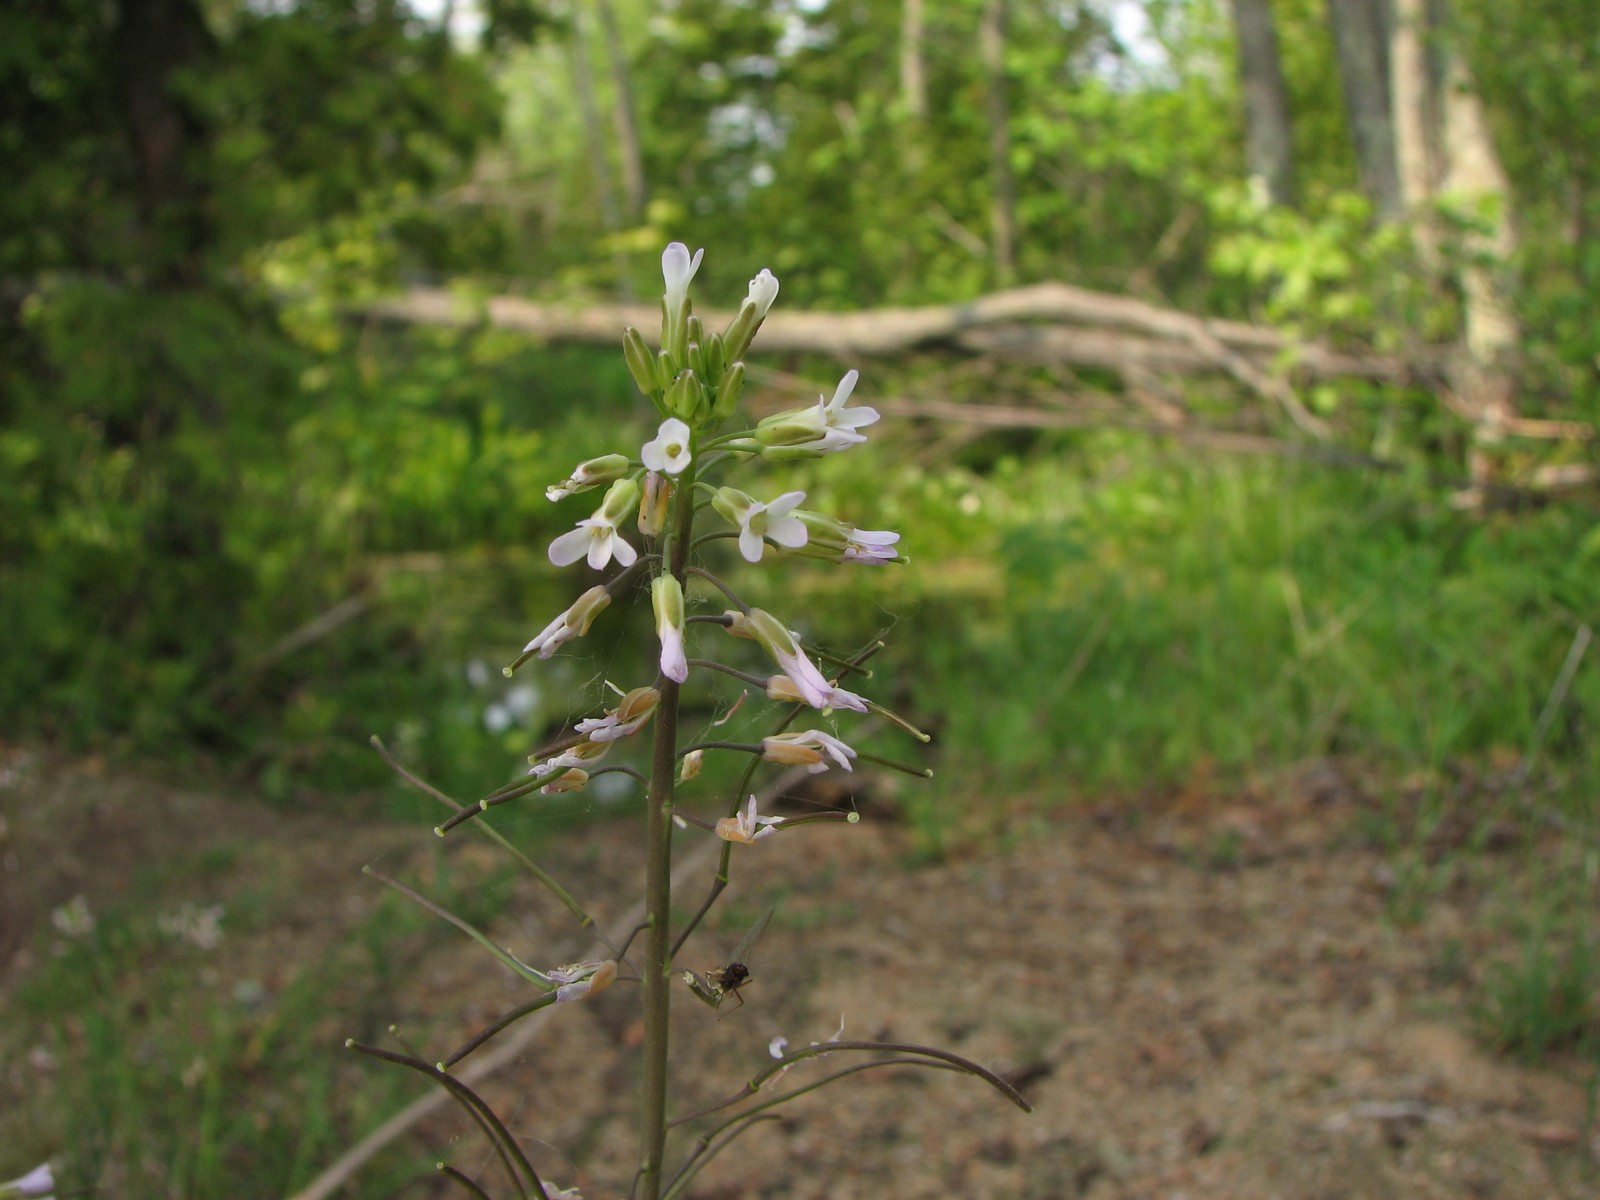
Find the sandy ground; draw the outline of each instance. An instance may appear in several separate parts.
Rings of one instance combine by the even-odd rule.
[[[705,1199],[858,1197],[1331,1198],[1587,1197],[1600,1193],[1600,1143],[1590,1115],[1590,1067],[1572,1057],[1527,1066],[1490,1053],[1475,1036],[1485,965],[1516,952],[1494,911],[1517,849],[1464,861],[1451,886],[1396,923],[1391,860],[1359,834],[1375,803],[1337,765],[1319,763],[1237,796],[1190,794],[1058,811],[1020,801],[1000,832],[935,865],[913,865],[910,833],[886,809],[869,807],[861,824],[811,824],[735,850],[734,883],[714,921],[689,944],[684,963],[703,970],[724,964],[744,925],[769,902],[778,913],[752,954],[744,1005],[714,1012],[683,994],[674,1016],[675,1111],[688,1113],[732,1094],[769,1060],[773,1037],[798,1046],[835,1037],[925,1044],[956,1051],[1015,1083],[1034,1108],[1028,1115],[976,1078],[904,1067],[868,1071],[779,1108],[707,1167],[688,1194]],[[55,903],[208,837],[252,838],[299,898],[290,946],[342,937],[374,885],[356,872],[375,852],[393,872],[424,883],[435,868],[429,834],[376,826],[359,837],[329,817],[277,815],[250,801],[184,793],[74,768],[20,796],[5,791],[8,838],[0,961],[12,977],[29,968],[26,932]],[[624,984],[579,1005],[564,1006],[484,1090],[553,1182],[580,1185],[589,1199],[626,1194],[635,1148],[637,990]],[[432,1031],[425,1052],[437,1055],[528,995],[512,976],[465,942],[431,957],[393,995],[395,1020]],[[620,918],[636,895],[633,822],[612,822],[543,844],[538,859],[584,881],[602,923]],[[544,894],[519,884],[494,936],[535,962],[558,962],[586,949],[565,913]],[[404,1135],[508,1194],[480,1140],[454,1113],[443,1110]],[[45,811],[59,855],[47,878],[14,851]],[[465,838],[449,851],[456,872],[498,861]],[[803,1087],[827,1068],[798,1064],[775,1087]],[[678,894],[691,906],[710,881],[705,871]],[[73,834],[69,813],[86,803],[94,821]]]

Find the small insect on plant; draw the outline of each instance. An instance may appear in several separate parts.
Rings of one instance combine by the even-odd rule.
[[[745,1001],[740,989],[754,980],[746,961],[763,933],[775,910],[769,906],[750,927],[736,947],[730,960],[726,966],[709,970],[703,976],[693,971],[685,970],[682,977],[695,996],[713,1008],[720,1008],[721,1003],[730,995],[736,997],[742,1007]]]

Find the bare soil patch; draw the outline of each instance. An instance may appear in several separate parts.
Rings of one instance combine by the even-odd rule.
[[[729,1096],[768,1062],[768,1042],[845,1038],[907,1041],[953,1049],[1016,1082],[1035,1108],[1025,1115],[976,1079],[898,1067],[863,1074],[779,1109],[701,1174],[691,1194],[707,1199],[991,1196],[996,1198],[1581,1197],[1600,1186],[1588,1067],[1574,1058],[1524,1066],[1487,1052],[1474,1036],[1484,964],[1515,954],[1493,909],[1508,862],[1481,856],[1407,925],[1393,921],[1389,860],[1358,833],[1371,802],[1326,765],[1306,777],[1223,801],[1200,795],[1061,812],[1019,810],[998,843],[938,865],[911,865],[909,833],[887,816],[797,829],[735,851],[734,882],[717,920],[689,944],[687,966],[722,965],[745,923],[772,901],[779,912],[753,956],[744,1005],[719,1015],[683,996],[675,1011],[674,1063],[684,1072],[678,1112]],[[267,862],[293,892],[294,932],[218,952],[293,956],[346,936],[363,861],[424,882],[438,871],[431,833],[276,814],[246,799],[196,795],[64,769],[2,792],[10,840],[5,870],[7,985],[30,968],[25,928],[68,896],[164,857],[184,863],[210,838],[250,843],[235,869],[258,877]],[[581,1185],[589,1198],[626,1194],[634,1151],[636,992],[623,985],[560,1012],[484,1090],[555,1183]],[[393,993],[394,1018],[438,1056],[528,995],[512,977],[464,939],[430,955]],[[535,856],[588,896],[604,925],[636,900],[634,821],[613,821],[539,845]],[[493,934],[531,962],[554,964],[589,950],[549,895],[518,882]],[[503,1194],[486,1146],[448,1109],[407,1134]],[[456,874],[499,862],[488,848],[462,837],[447,852]],[[54,795],[48,843],[30,818]],[[710,871],[679,893],[686,908],[698,902]],[[823,1069],[801,1064],[782,1083],[799,1087]],[[0,1108],[20,1095],[14,1071]]]

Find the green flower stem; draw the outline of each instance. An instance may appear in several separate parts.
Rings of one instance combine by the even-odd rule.
[[[764,1114],[754,1116],[730,1129],[713,1147],[710,1134],[698,1144],[673,1179],[663,1199],[669,1200],[680,1195],[701,1169],[720,1152],[745,1132],[756,1125],[778,1119],[775,1115]]]
[[[696,567],[690,567],[690,573],[706,580],[719,590],[731,603],[743,613],[749,614],[751,607],[728,586],[720,577],[706,570]]]
[[[525,1200],[529,1195],[524,1176],[540,1200],[550,1200],[540,1177],[503,1123],[488,1104],[464,1082],[414,1056],[400,1054],[347,1038],[346,1047],[380,1060],[406,1067],[432,1079],[443,1087],[478,1124],[490,1141],[519,1194]]]
[[[369,865],[362,868],[363,873],[372,876],[462,931],[486,949],[504,965],[528,981],[543,989],[554,991],[550,981],[541,973],[523,963],[475,927],[413,889]]]
[[[500,1032],[525,1016],[556,1003],[556,993],[551,991],[509,1011],[458,1049],[437,1065],[442,1070],[452,1067]]]
[[[902,773],[918,778],[929,779],[933,777],[933,769],[917,767],[863,751],[858,751],[857,756],[860,761],[871,762]]]
[[[640,1166],[638,1179],[640,1200],[659,1200],[663,1180],[668,1076],[668,1051],[672,949],[670,923],[671,886],[670,882],[672,817],[676,773],[680,685],[671,679],[660,680],[660,699],[655,713],[651,773],[646,806],[645,954],[642,975],[645,1029],[642,1073]],[[678,520],[670,544],[668,569],[681,585],[686,580],[695,511],[693,503],[695,467],[691,464],[681,480],[676,512]]]
[[[557,897],[560,902],[578,919],[580,928],[591,928],[598,939],[616,954],[607,937],[577,900],[551,876],[487,822],[474,825],[475,830],[496,843]],[[465,807],[432,785],[409,771],[394,759],[378,736],[373,735],[370,741],[389,766],[404,780],[450,807],[458,814],[482,812],[481,809]],[[436,833],[443,837],[442,827],[436,827]]]
[[[436,1169],[448,1176],[467,1190],[484,1200],[491,1200],[488,1194],[469,1177],[453,1166],[441,1162],[436,1164]]]

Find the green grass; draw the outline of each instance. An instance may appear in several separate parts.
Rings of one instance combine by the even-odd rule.
[[[138,1197],[279,1196],[290,1193],[421,1088],[402,1072],[377,1068],[343,1049],[345,1037],[384,1041],[398,989],[432,949],[460,935],[401,897],[386,894],[344,940],[328,941],[329,929],[288,934],[282,912],[292,880],[269,880],[240,890],[242,917],[236,917],[232,896],[225,896],[220,942],[206,948],[175,930],[172,913],[195,913],[175,899],[181,887],[147,882],[76,934],[41,931],[34,969],[22,974],[9,1002],[5,1054],[7,1061],[48,1060],[28,1103],[2,1124],[8,1161],[27,1162],[55,1155],[63,1191]],[[508,901],[510,867],[481,880],[438,871],[429,892],[470,920],[487,921]],[[361,1195],[381,1196],[432,1171],[426,1146],[402,1145],[374,1161],[361,1177]]]

